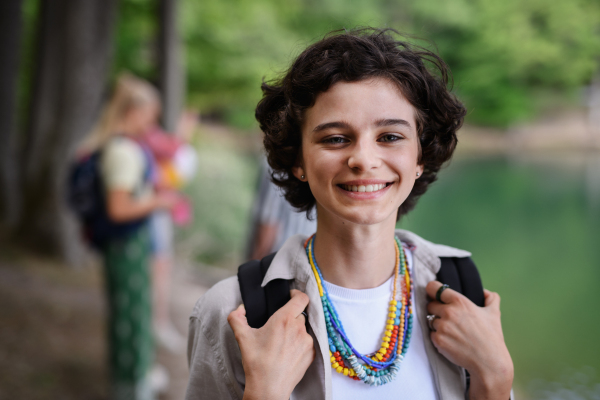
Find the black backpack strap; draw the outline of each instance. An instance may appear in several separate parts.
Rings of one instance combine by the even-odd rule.
[[[290,288],[289,281],[284,279],[275,279],[271,281],[264,287],[260,286],[276,253],[272,253],[261,260],[251,260],[242,265],[238,269],[238,279],[242,298],[246,311],[246,317],[249,325],[254,328],[261,328],[273,314],[290,300]]]
[[[437,275],[437,280],[448,285],[454,290],[464,295],[477,305],[483,308],[484,304],[484,297],[482,281],[476,266],[470,257],[440,257],[441,261],[441,267]]]
[[[261,328],[273,314],[290,300],[290,286],[288,280],[280,279],[275,279],[271,281],[263,288],[261,284],[276,253],[272,253],[261,260],[250,260],[238,268],[238,279],[242,298],[246,311],[246,317],[249,325],[254,328]],[[461,258],[451,257],[440,257],[442,264],[437,276],[437,280],[448,285],[453,289],[463,294],[477,305],[483,307],[484,303],[483,287],[478,270],[470,257]]]
[[[288,280],[282,279],[272,279],[264,288],[266,297],[267,315],[267,319],[287,303],[290,299],[290,284]],[[276,253],[273,253],[265,257],[261,260],[261,268],[263,271],[263,277],[264,277]]]
[[[457,257],[440,257],[441,261],[441,267],[437,274],[436,279],[441,282],[449,285],[451,289],[455,290],[469,298],[473,303],[481,307],[484,307],[484,297],[482,281],[476,266],[470,257],[459,258]],[[470,375],[468,371],[465,371],[466,375],[466,392],[468,393],[470,385]]]
[[[251,260],[238,267],[238,278],[242,299],[245,306],[248,324],[252,327],[262,326],[266,321],[266,298],[264,290],[261,286],[263,276],[260,267],[260,260]]]

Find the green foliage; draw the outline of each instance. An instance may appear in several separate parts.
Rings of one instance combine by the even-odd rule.
[[[126,0],[120,2],[116,33],[116,49],[113,67],[113,76],[125,70],[152,81],[156,80],[156,40],[158,29],[157,2],[146,0]]]
[[[539,110],[542,99],[550,92],[570,98],[569,94],[588,82],[597,70],[600,53],[600,4],[593,0],[423,0],[412,2],[401,0],[236,0],[207,1],[180,0],[180,26],[185,47],[189,102],[205,112],[219,115],[237,125],[248,126],[253,124],[253,109],[260,96],[260,81],[280,74],[304,47],[332,30],[360,26],[392,27],[434,42],[454,73],[456,92],[468,104],[470,121],[484,124],[503,125],[532,116]],[[125,68],[151,79],[154,75],[154,38],[157,18],[154,2],[150,0],[122,0],[115,70]]]
[[[536,110],[540,88],[551,89],[561,93],[566,93],[588,82],[598,67],[598,58],[600,54],[600,5],[593,1],[509,0],[500,2],[493,0],[451,0],[443,2],[436,0],[423,0],[414,3],[415,26],[423,27],[419,33],[437,42],[442,56],[452,67],[456,82],[456,89],[469,108],[471,121],[483,123],[502,125],[531,116]]]
[[[371,21],[378,26],[383,20],[380,15],[381,7],[373,7],[366,1],[341,2],[336,0],[327,2],[297,0],[286,2],[271,0],[252,1],[244,0],[225,0],[218,2],[203,2],[183,0],[181,13],[182,31],[187,50],[187,66],[190,102],[203,110],[220,112],[231,121],[246,125],[253,122],[253,109],[261,95],[260,83],[263,78],[270,79],[286,68],[293,58],[305,46],[328,31],[346,26],[350,27]]]

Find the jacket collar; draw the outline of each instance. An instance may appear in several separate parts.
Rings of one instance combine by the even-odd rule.
[[[316,339],[321,358],[322,374],[317,391],[323,394],[317,398],[328,400],[332,398],[331,370],[329,366],[329,349],[324,317],[316,281],[310,267],[304,246],[307,237],[302,235],[295,235],[288,239],[275,256],[262,282],[263,287],[273,279],[282,279],[293,280],[293,287],[306,293],[310,299],[308,307],[308,321]],[[432,243],[411,232],[403,230],[396,230],[395,234],[404,243],[412,248],[415,272],[420,268],[425,268],[431,272],[422,274],[424,279],[427,274],[434,279],[441,266],[441,261],[439,257],[466,257],[472,255],[469,252],[442,245]],[[443,391],[453,385],[458,385],[452,392],[460,393],[461,389],[454,373],[455,368],[446,360],[429,344],[428,349],[428,354],[436,379],[438,391]],[[428,338],[428,333],[425,316],[425,300],[416,305],[419,309],[419,319],[424,333]],[[417,295],[425,299],[424,280],[420,287],[417,281]],[[440,393],[440,400],[459,398],[450,394]]]
[[[453,257],[462,258],[471,256],[470,252],[443,245],[432,243],[409,231],[398,229],[395,233],[398,238],[404,243],[408,244],[411,248],[414,257],[419,259],[423,264],[436,275],[441,267],[441,262],[440,257]]]
[[[304,246],[307,237],[302,235],[294,235],[286,241],[273,260],[262,283],[263,287],[273,279],[284,279],[293,280],[293,287],[306,293],[309,297],[310,301],[307,308],[308,316],[308,322],[314,334],[319,350],[314,362],[321,356],[320,367],[323,372],[322,378],[318,383],[321,387],[315,390],[321,393],[322,397],[312,397],[316,399],[332,399],[331,368],[328,368],[329,362],[329,348],[324,314],[316,281],[312,272]]]
[[[297,280],[306,284],[309,278],[312,274],[304,246],[304,243],[307,237],[303,235],[294,235],[286,241],[282,247],[275,256],[265,276],[261,285],[263,287],[273,279]]]
[[[307,237],[303,235],[294,235],[286,241],[282,247],[275,256],[262,282],[263,287],[269,282],[274,279],[296,280],[306,285],[311,276],[313,276],[308,260],[304,246]],[[439,271],[441,264],[439,257],[456,257],[460,258],[472,256],[470,252],[442,245],[432,243],[409,231],[399,229],[394,232],[400,240],[410,246],[414,256],[418,258],[435,274]]]

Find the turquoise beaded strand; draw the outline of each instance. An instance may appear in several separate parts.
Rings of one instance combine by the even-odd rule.
[[[409,345],[413,319],[411,299],[412,277],[407,264],[404,250],[399,240],[395,238],[396,243],[397,263],[395,268],[394,287],[386,328],[384,334],[381,348],[378,352],[365,356],[356,351],[345,334],[342,324],[323,284],[323,279],[314,257],[314,235],[305,242],[307,254],[317,282],[324,312],[330,350],[330,358],[332,366],[336,371],[356,380],[360,380],[375,387],[390,382],[395,378]],[[396,288],[400,276],[405,277],[401,285],[402,289],[402,298],[399,303],[396,299]]]

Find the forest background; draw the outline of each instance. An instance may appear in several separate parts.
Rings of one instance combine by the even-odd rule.
[[[589,82],[598,69],[598,51],[600,44],[598,2],[591,0],[565,1],[531,0],[527,1],[457,0],[442,1],[438,0],[407,1],[403,0],[294,0],[282,2],[275,0],[246,0],[202,1],[186,0],[181,3],[181,32],[186,51],[186,63],[188,103],[238,126],[254,127],[253,109],[261,94],[257,83],[263,78],[269,79],[281,72],[301,49],[331,30],[361,26],[391,27],[414,37],[412,41],[431,48],[433,42],[454,73],[457,94],[465,101],[470,111],[468,121],[477,124],[504,126],[534,116],[555,102],[572,101],[578,90]],[[156,78],[150,51],[155,23],[151,1],[131,0],[122,2],[114,67],[116,71],[126,68],[150,79]]]
[[[501,2],[490,0],[423,0],[416,2],[401,0],[294,0],[283,2],[274,0],[172,1],[133,0],[96,2],[97,14],[91,6],[74,7],[61,0],[50,6],[36,0],[11,1],[4,3],[19,5],[2,15],[7,19],[4,52],[12,62],[4,63],[6,88],[2,93],[4,104],[2,137],[6,139],[0,172],[0,230],[41,249],[68,258],[76,257],[64,236],[66,231],[73,231],[64,220],[41,227],[36,221],[51,221],[66,211],[56,204],[65,179],[64,171],[77,143],[87,132],[99,112],[102,99],[109,95],[111,84],[119,72],[127,70],[166,88],[161,66],[165,60],[180,66],[177,72],[185,86],[174,95],[184,96],[187,107],[199,109],[204,116],[249,131],[256,131],[253,109],[261,95],[259,85],[262,79],[272,79],[280,73],[303,47],[332,30],[362,26],[392,27],[408,34],[412,42],[438,50],[453,71],[456,92],[469,108],[468,124],[507,127],[557,108],[575,104],[580,101],[582,88],[598,74],[600,6],[595,0],[508,0]],[[159,40],[164,19],[163,3],[177,5],[170,48]],[[61,32],[58,26],[70,19],[74,21],[68,31]],[[81,98],[64,96],[55,96],[62,91],[75,91]],[[73,103],[84,104],[85,112],[73,108]],[[86,59],[88,65],[77,66],[77,59]],[[49,148],[45,147],[51,136],[57,137]],[[39,201],[51,192],[50,200]],[[43,179],[50,172],[54,178]],[[44,188],[44,181],[53,183]]]
[[[178,233],[178,252],[207,277],[208,284],[233,272],[243,256],[260,157],[260,133],[254,120],[254,108],[261,95],[259,82],[277,77],[305,46],[332,30],[364,26],[391,27],[407,34],[409,41],[438,51],[454,73],[454,90],[470,110],[460,138],[482,138],[505,143],[494,155],[475,146],[468,156],[458,157],[404,225],[432,240],[472,249],[490,287],[505,294],[505,327],[510,348],[515,350],[519,390],[532,398],[594,398],[600,391],[600,353],[594,342],[600,327],[587,317],[594,310],[585,306],[598,280],[597,220],[600,215],[599,139],[579,142],[578,147],[543,153],[520,149],[512,137],[522,127],[572,109],[591,116],[591,90],[600,84],[600,3],[596,0],[217,0],[91,0],[81,1],[7,0],[0,5],[0,128],[0,263],[10,248],[79,266],[84,255],[75,221],[64,203],[66,172],[77,145],[95,121],[118,73],[126,70],[152,81],[162,91],[165,104],[164,127],[171,128],[182,107],[201,111],[202,121],[196,143],[200,157],[199,174],[187,190],[195,204],[195,222]],[[600,121],[589,117],[590,132],[600,135]],[[552,135],[545,124],[538,135],[543,142]],[[513,249],[516,260],[502,262],[506,249]],[[441,219],[449,217],[446,230],[436,229]],[[546,394],[549,380],[563,382]],[[578,265],[565,277],[562,273],[564,265]],[[450,218],[445,210],[466,208]],[[571,301],[558,300],[557,293],[566,293]],[[574,129],[557,134],[575,138]],[[510,246],[530,241],[529,249]],[[576,388],[560,397],[566,386]],[[556,167],[556,160],[568,160]]]

